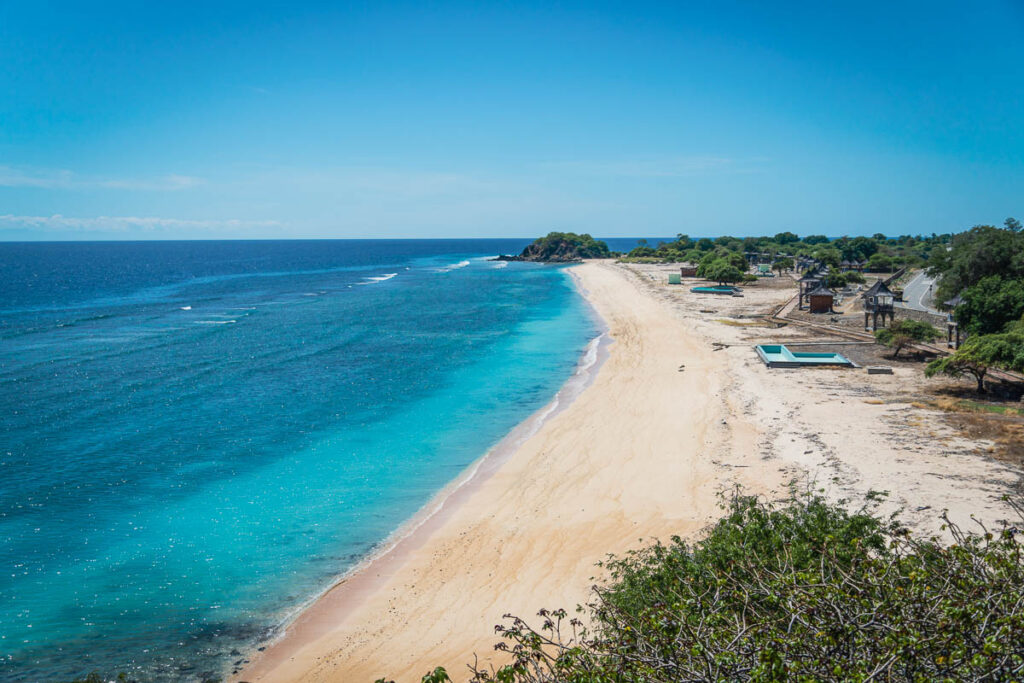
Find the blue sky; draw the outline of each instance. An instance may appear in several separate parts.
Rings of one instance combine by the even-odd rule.
[[[606,236],[808,233],[846,234],[947,232],[1024,213],[1024,3],[1015,0],[972,3],[937,2],[395,3],[102,3],[7,0],[0,7],[0,239],[138,239],[266,237],[527,237],[553,230],[585,231]]]

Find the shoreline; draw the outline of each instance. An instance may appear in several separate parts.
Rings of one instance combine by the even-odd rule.
[[[778,328],[757,322],[764,312],[792,297],[789,287],[751,287],[742,298],[711,301],[665,285],[665,269],[589,262],[569,269],[578,289],[607,327],[606,356],[573,401],[548,415],[498,460],[483,460],[470,484],[455,489],[437,514],[415,529],[390,554],[327,591],[284,635],[236,676],[235,681],[369,683],[382,677],[402,683],[414,683],[436,666],[444,666],[455,681],[466,679],[466,663],[476,660],[480,667],[500,666],[508,656],[494,651],[494,627],[510,613],[529,620],[539,610],[586,605],[593,585],[603,580],[597,562],[675,536],[690,538],[720,517],[720,494],[739,485],[746,493],[774,498],[788,493],[790,483],[819,487],[828,499],[855,507],[872,491],[889,491],[880,513],[903,511],[901,519],[921,533],[942,533],[936,509],[948,508],[952,519],[966,521],[972,513],[989,525],[1008,513],[998,497],[1019,480],[1017,472],[985,456],[989,443],[967,440],[945,423],[943,413],[915,403],[915,394],[928,384],[917,368],[897,368],[893,375],[869,375],[852,370],[768,370],[752,351],[754,343],[812,341],[814,335],[796,326]]]
[[[228,680],[260,679],[263,668],[273,666],[278,648],[290,648],[289,640],[316,637],[323,625],[321,612],[334,612],[353,607],[382,581],[380,574],[388,571],[390,563],[400,563],[424,543],[431,534],[460,503],[499,469],[504,462],[543,427],[545,423],[565,410],[592,384],[608,356],[608,348],[614,340],[608,334],[608,324],[594,307],[578,277],[569,268],[565,271],[596,324],[597,334],[585,346],[574,370],[548,403],[528,416],[430,498],[424,506],[392,532],[364,558],[331,581],[328,586],[293,609],[275,629],[275,634],[268,640],[256,643],[245,656],[251,662],[236,673],[229,673]],[[343,618],[331,621],[336,625],[345,622]]]
[[[627,271],[609,264],[590,262],[570,268],[578,289],[607,326],[608,354],[591,381],[570,404],[549,417],[496,467],[481,469],[474,485],[461,487],[446,499],[442,515],[434,515],[386,556],[329,591],[295,619],[284,635],[241,670],[235,681],[373,681],[382,676],[404,683],[417,680],[436,666],[444,666],[458,681],[475,654],[481,667],[502,662],[504,655],[494,653],[493,627],[509,612],[528,617],[542,607],[572,607],[587,601],[599,561],[659,539],[695,533],[717,517],[720,491],[736,483],[753,492],[765,492],[778,482],[777,472],[753,469],[758,458],[756,430],[744,422],[726,389],[728,370],[725,356],[713,352],[705,337],[647,293]],[[742,464],[723,475],[714,457]]]

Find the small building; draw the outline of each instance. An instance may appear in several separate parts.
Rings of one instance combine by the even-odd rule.
[[[804,310],[804,301],[809,293],[823,284],[823,276],[818,274],[816,270],[810,270],[798,280],[799,292],[798,310]]]
[[[865,329],[874,332],[878,327],[878,320],[881,316],[882,327],[886,327],[886,317],[892,323],[894,319],[894,307],[895,295],[882,279],[878,279],[872,286],[861,295],[863,302],[865,314]]]
[[[690,263],[686,263],[681,265],[680,272],[681,277],[697,277],[697,265]]]
[[[823,285],[820,286],[808,294],[809,310],[810,313],[829,313],[833,312],[833,306],[835,297],[835,293]]]
[[[668,285],[677,285],[681,284],[681,278],[680,274],[670,273],[668,276]]]

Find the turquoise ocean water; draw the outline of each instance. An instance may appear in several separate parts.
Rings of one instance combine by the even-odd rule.
[[[380,544],[435,494],[525,418],[547,404],[571,374],[598,328],[563,268],[485,260],[485,256],[521,250],[523,240],[422,241],[205,242],[0,244],[0,680],[62,680],[94,670],[148,680],[195,680],[225,671],[299,607]]]

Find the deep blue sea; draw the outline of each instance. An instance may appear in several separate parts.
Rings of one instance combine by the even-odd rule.
[[[487,261],[486,256],[520,251],[526,240],[0,243],[0,680],[65,680],[94,670],[146,680],[193,680],[222,672],[311,597],[380,544],[434,495],[524,419],[551,400],[597,332],[594,319],[562,267]]]

